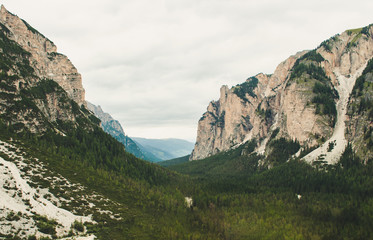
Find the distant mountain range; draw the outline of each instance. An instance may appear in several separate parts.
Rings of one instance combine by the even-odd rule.
[[[133,137],[131,138],[135,141],[142,151],[151,153],[157,158],[161,160],[167,160],[181,157],[187,155],[191,153],[194,147],[194,143],[185,140],[172,138],[168,139],[150,139]]]
[[[194,145],[193,143],[184,140],[178,139],[155,139],[135,138],[131,138],[125,135],[123,128],[119,122],[119,121],[114,119],[110,114],[103,111],[101,106],[97,106],[87,101],[87,105],[88,109],[92,111],[96,117],[101,120],[101,126],[104,131],[114,137],[118,141],[122,143],[125,147],[127,151],[131,153],[137,157],[151,162],[157,162],[171,159],[176,158],[190,154],[193,149]]]

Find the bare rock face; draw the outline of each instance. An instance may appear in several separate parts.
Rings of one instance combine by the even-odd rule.
[[[229,149],[234,146],[252,139],[262,139],[266,137],[270,128],[276,121],[276,113],[273,109],[279,109],[281,98],[276,95],[282,88],[291,68],[294,64],[297,58],[306,52],[301,52],[281,63],[274,73],[270,76],[261,73],[246,80],[246,82],[238,85],[230,89],[227,86],[223,86],[220,91],[220,97],[219,101],[212,101],[209,105],[207,111],[199,121],[197,139],[195,147],[189,159],[194,160],[201,159]]]
[[[335,36],[324,42],[316,50],[300,52],[281,63],[272,75],[259,74],[230,89],[226,86],[222,86],[220,99],[209,104],[207,111],[199,121],[197,139],[196,144],[190,159],[195,160],[204,158],[229,149],[250,140],[256,140],[258,148],[257,152],[264,154],[266,150],[266,145],[273,130],[277,129],[280,134],[276,136],[298,141],[304,147],[310,147],[319,146],[324,143],[338,132],[345,129],[346,111],[346,105],[357,76],[362,71],[368,60],[373,57],[373,27],[369,26],[362,29],[349,30],[341,34]],[[325,90],[330,98],[325,101]]]
[[[80,107],[80,105],[85,104],[85,91],[82,85],[82,79],[77,70],[67,57],[61,54],[57,53],[57,47],[52,42],[37,31],[20,18],[7,11],[2,4],[0,12],[0,23],[7,27],[11,31],[10,38],[18,43],[22,48],[31,53],[30,60],[31,65],[35,70],[35,74],[41,79],[50,79],[56,81]]]

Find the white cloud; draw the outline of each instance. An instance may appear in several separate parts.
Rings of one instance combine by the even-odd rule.
[[[364,0],[348,1],[325,0],[307,1],[283,0],[278,1],[272,0],[251,1],[241,0],[110,0],[106,1],[90,0],[73,1],[25,0],[1,0],[7,8],[27,21],[46,36],[55,42],[61,52],[69,57],[82,74],[87,99],[94,103],[99,104],[121,122],[128,134],[135,136],[164,138],[171,137],[194,139],[197,131],[197,122],[210,101],[219,98],[219,87],[224,84],[231,86],[242,82],[248,77],[261,72],[272,73],[277,65],[291,55],[301,50],[315,48],[320,42],[346,29],[360,27],[373,23],[371,13],[373,2]]]

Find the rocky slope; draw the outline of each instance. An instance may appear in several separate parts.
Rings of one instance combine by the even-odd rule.
[[[9,12],[2,6],[0,12],[0,53],[1,61],[0,66],[1,74],[0,117],[8,126],[20,131],[25,128],[32,132],[37,133],[44,132],[51,127],[57,132],[64,134],[64,129],[79,126],[89,127],[91,120],[95,121],[95,117],[91,115],[84,105],[84,90],[82,86],[80,76],[69,60],[64,56],[55,52],[56,48],[53,43],[35,30],[24,21]],[[70,122],[69,127],[64,123]]]
[[[155,232],[159,232],[159,218],[153,219],[157,214],[147,210],[158,209],[153,205],[154,201],[148,198],[150,192],[157,193],[157,202],[167,194],[162,186],[156,189],[149,187],[158,184],[173,182],[177,175],[158,166],[145,162],[126,152],[123,145],[107,134],[99,127],[100,121],[85,107],[84,90],[81,86],[80,77],[76,70],[66,57],[55,53],[55,47],[52,43],[23,21],[2,7],[0,14],[0,239],[78,239],[83,240],[96,239],[137,239],[141,233],[141,239],[151,239]],[[182,206],[185,200],[181,194],[177,205]],[[170,193],[170,201],[174,202],[173,193]],[[154,229],[151,233],[143,230]]]
[[[10,39],[14,41],[26,51],[30,53],[29,58],[30,66],[34,68],[35,70],[34,74],[41,79],[50,79],[56,82],[67,92],[68,96],[74,100],[79,106],[85,103],[85,91],[82,85],[82,79],[77,70],[67,57],[57,52],[57,48],[54,43],[45,37],[23,20],[6,10],[6,9],[2,4],[0,12],[0,23],[6,27],[9,31],[7,35]]]
[[[369,159],[373,159],[373,61],[370,60],[362,75],[357,79],[348,103],[347,112],[347,120],[346,124],[347,128],[346,135],[346,141],[351,142],[358,157],[366,164]]]
[[[256,140],[258,153],[265,154],[269,152],[268,143],[271,139],[272,132],[276,132],[274,137],[278,139],[282,137],[299,142],[303,150],[328,145],[338,139],[334,153],[325,159],[330,163],[334,163],[347,143],[344,139],[344,126],[348,98],[356,79],[362,72],[368,60],[373,57],[372,25],[361,29],[348,30],[325,41],[315,50],[300,52],[281,63],[272,75],[259,74],[230,89],[226,86],[222,86],[220,99],[209,104],[207,111],[199,121],[197,141],[190,159],[195,160],[204,158],[229,149],[250,140]],[[306,160],[312,161],[326,152],[314,152],[313,155],[309,155]]]

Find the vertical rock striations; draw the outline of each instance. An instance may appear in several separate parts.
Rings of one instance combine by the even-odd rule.
[[[284,137],[299,142],[304,149],[328,144],[337,139],[342,139],[334,152],[327,153],[327,161],[334,159],[340,155],[346,144],[343,133],[345,129],[346,109],[348,98],[356,79],[364,68],[368,60],[373,57],[373,41],[372,26],[359,29],[349,30],[335,36],[324,42],[315,50],[300,52],[281,63],[272,75],[259,74],[229,89],[226,85],[222,87],[219,101],[212,101],[199,121],[196,145],[190,158],[192,160],[201,159],[236,146],[250,140],[255,140],[257,144],[257,152],[264,154],[268,151],[266,147],[272,131],[276,130],[276,138]],[[316,152],[311,160],[320,155]]]
[[[42,133],[52,129],[57,132],[63,134],[70,130],[79,127],[89,129],[93,129],[98,120],[85,107],[84,91],[82,84],[80,75],[76,69],[66,57],[56,52],[56,46],[49,40],[30,26],[24,21],[9,12],[2,6],[0,12],[0,106],[0,111],[1,123],[17,131],[23,131],[27,129],[33,133]]]
[[[30,64],[35,70],[35,74],[41,79],[51,79],[58,83],[79,106],[85,103],[85,91],[82,85],[82,79],[77,70],[67,57],[57,52],[57,48],[54,43],[45,37],[26,22],[15,15],[7,11],[5,7],[2,4],[0,12],[0,23],[4,25],[10,32],[8,35],[10,39],[18,43],[23,49],[31,54],[29,58]]]

